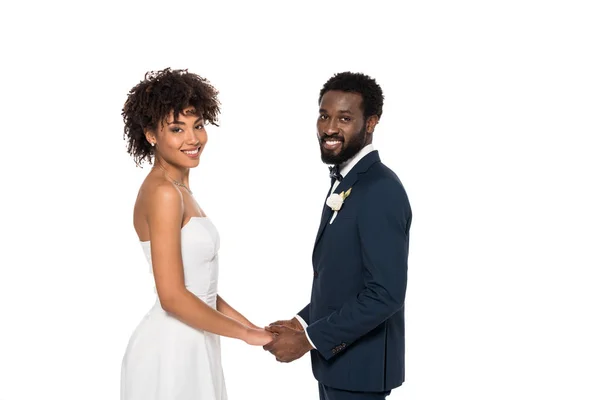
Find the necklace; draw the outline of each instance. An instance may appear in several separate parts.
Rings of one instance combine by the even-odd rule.
[[[162,169],[165,175],[166,176],[176,185],[184,188],[191,194],[193,194],[191,190],[183,183],[177,180],[176,180],[169,175],[164,167],[159,163],[158,166],[161,170]]]

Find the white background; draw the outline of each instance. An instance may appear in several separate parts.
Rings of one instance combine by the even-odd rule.
[[[408,1],[392,6],[392,1],[246,2],[121,2],[114,4],[57,1],[5,2],[0,7],[1,67],[0,348],[0,400],[59,399],[118,399],[121,358],[132,330],[154,302],[153,282],[132,226],[132,209],[137,191],[149,168],[138,169],[125,151],[120,112],[127,93],[149,69],[186,68],[207,78],[222,92],[221,128],[209,127],[209,143],[190,182],[197,199],[222,234],[220,294],[258,325],[290,317],[308,302],[312,277],[310,257],[328,181],[326,166],[321,163],[315,135],[318,91],[333,72],[362,71],[376,78],[386,94],[382,120],[374,134],[383,161],[400,176],[412,201],[413,215],[406,314],[407,331],[406,382],[389,399],[600,399],[599,292],[600,195],[599,191],[600,15],[595,1]],[[292,364],[277,364],[270,354],[231,339],[223,339],[224,368],[230,399],[316,399],[318,393],[307,356]]]

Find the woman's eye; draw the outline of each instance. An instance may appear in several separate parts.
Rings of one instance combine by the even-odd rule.
[[[198,126],[197,124],[196,129],[200,130],[204,128],[204,125],[202,124],[199,125]]]
[[[179,133],[182,132],[182,129],[177,127],[173,127],[175,128],[171,128],[171,131],[175,133]]]

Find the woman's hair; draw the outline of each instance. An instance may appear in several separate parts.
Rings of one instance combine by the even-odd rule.
[[[173,70],[167,68],[160,71],[150,71],[145,74],[144,80],[130,90],[122,111],[124,123],[124,138],[127,142],[127,151],[134,159],[137,166],[141,165],[145,159],[151,164],[155,149],[147,142],[145,135],[146,129],[156,131],[159,125],[172,113],[176,121],[180,113],[187,107],[194,107],[198,116],[203,118],[205,122],[217,126],[220,103],[217,97],[218,91],[204,78],[192,73],[188,73],[187,69],[181,70]]]

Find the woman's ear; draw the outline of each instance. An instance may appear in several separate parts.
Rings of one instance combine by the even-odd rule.
[[[154,147],[156,144],[156,136],[154,132],[150,130],[146,130],[145,133],[146,140]]]

